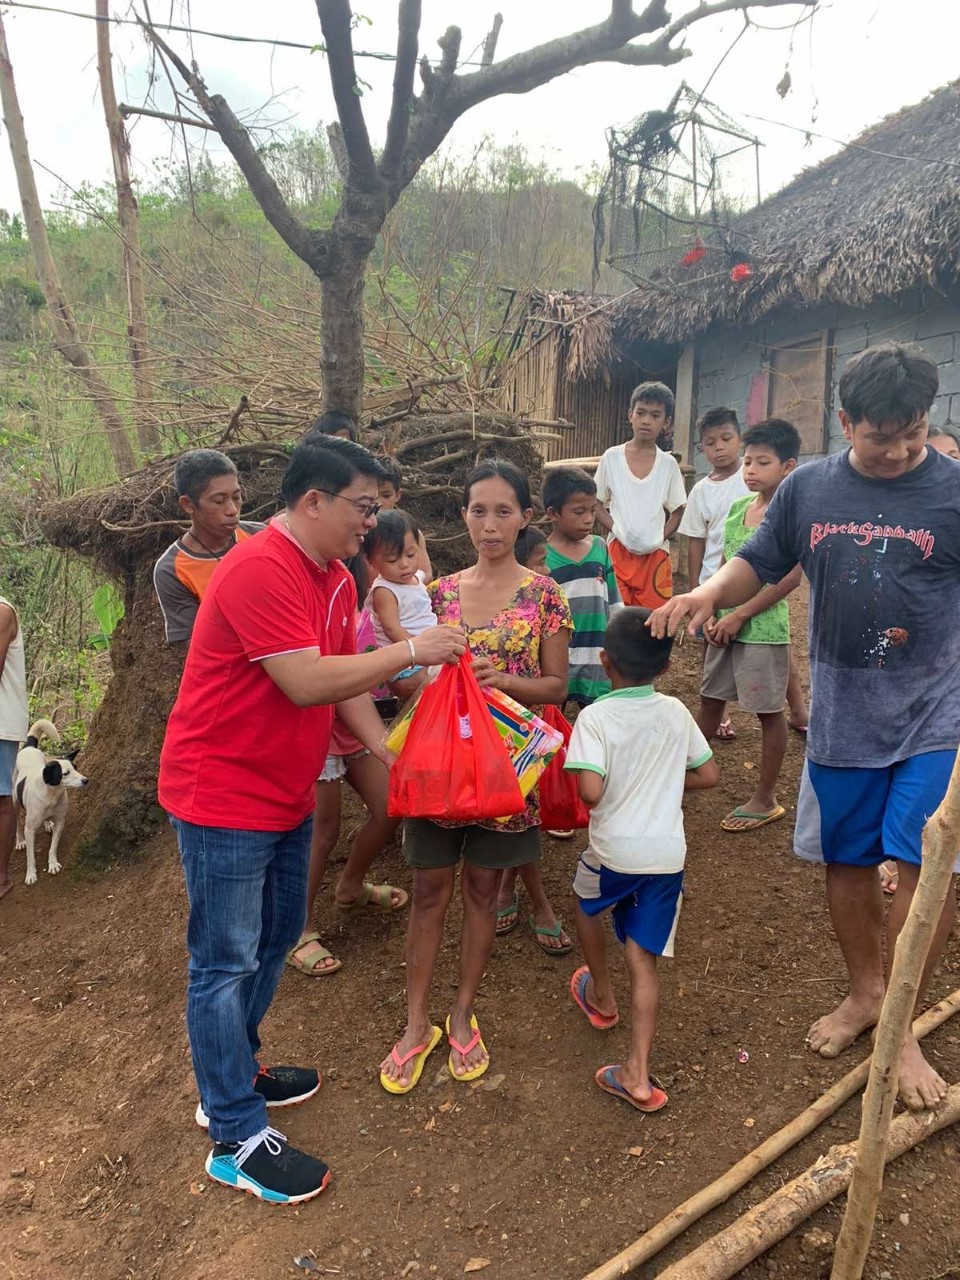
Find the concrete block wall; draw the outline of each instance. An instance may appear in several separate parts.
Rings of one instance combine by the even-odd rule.
[[[844,442],[837,411],[839,407],[837,385],[847,359],[868,346],[890,340],[917,343],[939,364],[940,390],[930,415],[934,425],[960,424],[960,306],[928,291],[916,290],[895,301],[878,303],[864,311],[834,305],[784,309],[770,314],[760,324],[747,328],[725,327],[699,339],[695,416],[716,405],[730,405],[744,421],[751,385],[763,374],[768,347],[793,341],[829,329],[832,341],[827,442],[830,453],[842,449]],[[691,459],[699,476],[705,469],[705,459],[696,451]]]

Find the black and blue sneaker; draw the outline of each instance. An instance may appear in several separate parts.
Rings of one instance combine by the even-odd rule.
[[[316,1070],[291,1066],[278,1066],[269,1068],[260,1067],[253,1083],[254,1090],[264,1097],[267,1108],[283,1107],[296,1105],[312,1097],[320,1088],[322,1081],[320,1075]],[[195,1116],[196,1122],[200,1127],[209,1128],[209,1119],[198,1102]]]
[[[205,1170],[213,1180],[249,1193],[274,1204],[296,1204],[314,1198],[326,1188],[332,1175],[323,1160],[309,1155],[290,1145],[283,1134],[269,1127],[240,1143],[216,1143],[206,1159]]]

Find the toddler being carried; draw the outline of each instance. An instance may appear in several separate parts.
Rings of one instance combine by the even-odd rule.
[[[371,618],[378,647],[405,640],[410,644],[412,662],[389,683],[400,696],[409,696],[421,682],[422,668],[417,662],[413,643],[418,635],[438,624],[426,589],[423,571],[418,568],[421,553],[417,526],[407,512],[397,510],[380,511],[376,526],[367,533],[364,540],[364,552],[375,575],[365,602],[365,607]]]

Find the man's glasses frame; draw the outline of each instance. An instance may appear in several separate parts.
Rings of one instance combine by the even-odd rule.
[[[378,502],[372,502],[350,498],[343,494],[323,489],[317,490],[327,495],[349,502],[360,513],[363,519],[368,519],[376,517],[382,508],[382,504]]]

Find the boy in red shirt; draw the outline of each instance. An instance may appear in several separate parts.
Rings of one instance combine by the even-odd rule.
[[[456,659],[466,642],[453,628],[435,628],[425,635],[358,656],[354,650],[355,587],[340,559],[358,553],[364,532],[376,523],[378,463],[366,450],[349,440],[325,438],[302,443],[294,450],[281,488],[285,509],[265,530],[239,545],[217,568],[200,604],[176,703],[170,715],[160,765],[158,795],[176,830],[190,902],[187,1025],[200,1096],[197,1118],[215,1140],[205,1166],[212,1178],[275,1203],[296,1203],[320,1194],[330,1175],[323,1161],[299,1151],[267,1123],[265,1106],[289,1106],[314,1094],[320,1083],[317,1071],[292,1067],[266,1070],[258,1063],[258,1027],[271,1002],[288,951],[300,935],[305,916],[314,785],[328,753],[334,706],[345,726],[384,761],[383,726],[367,691],[414,662],[426,665]]]

